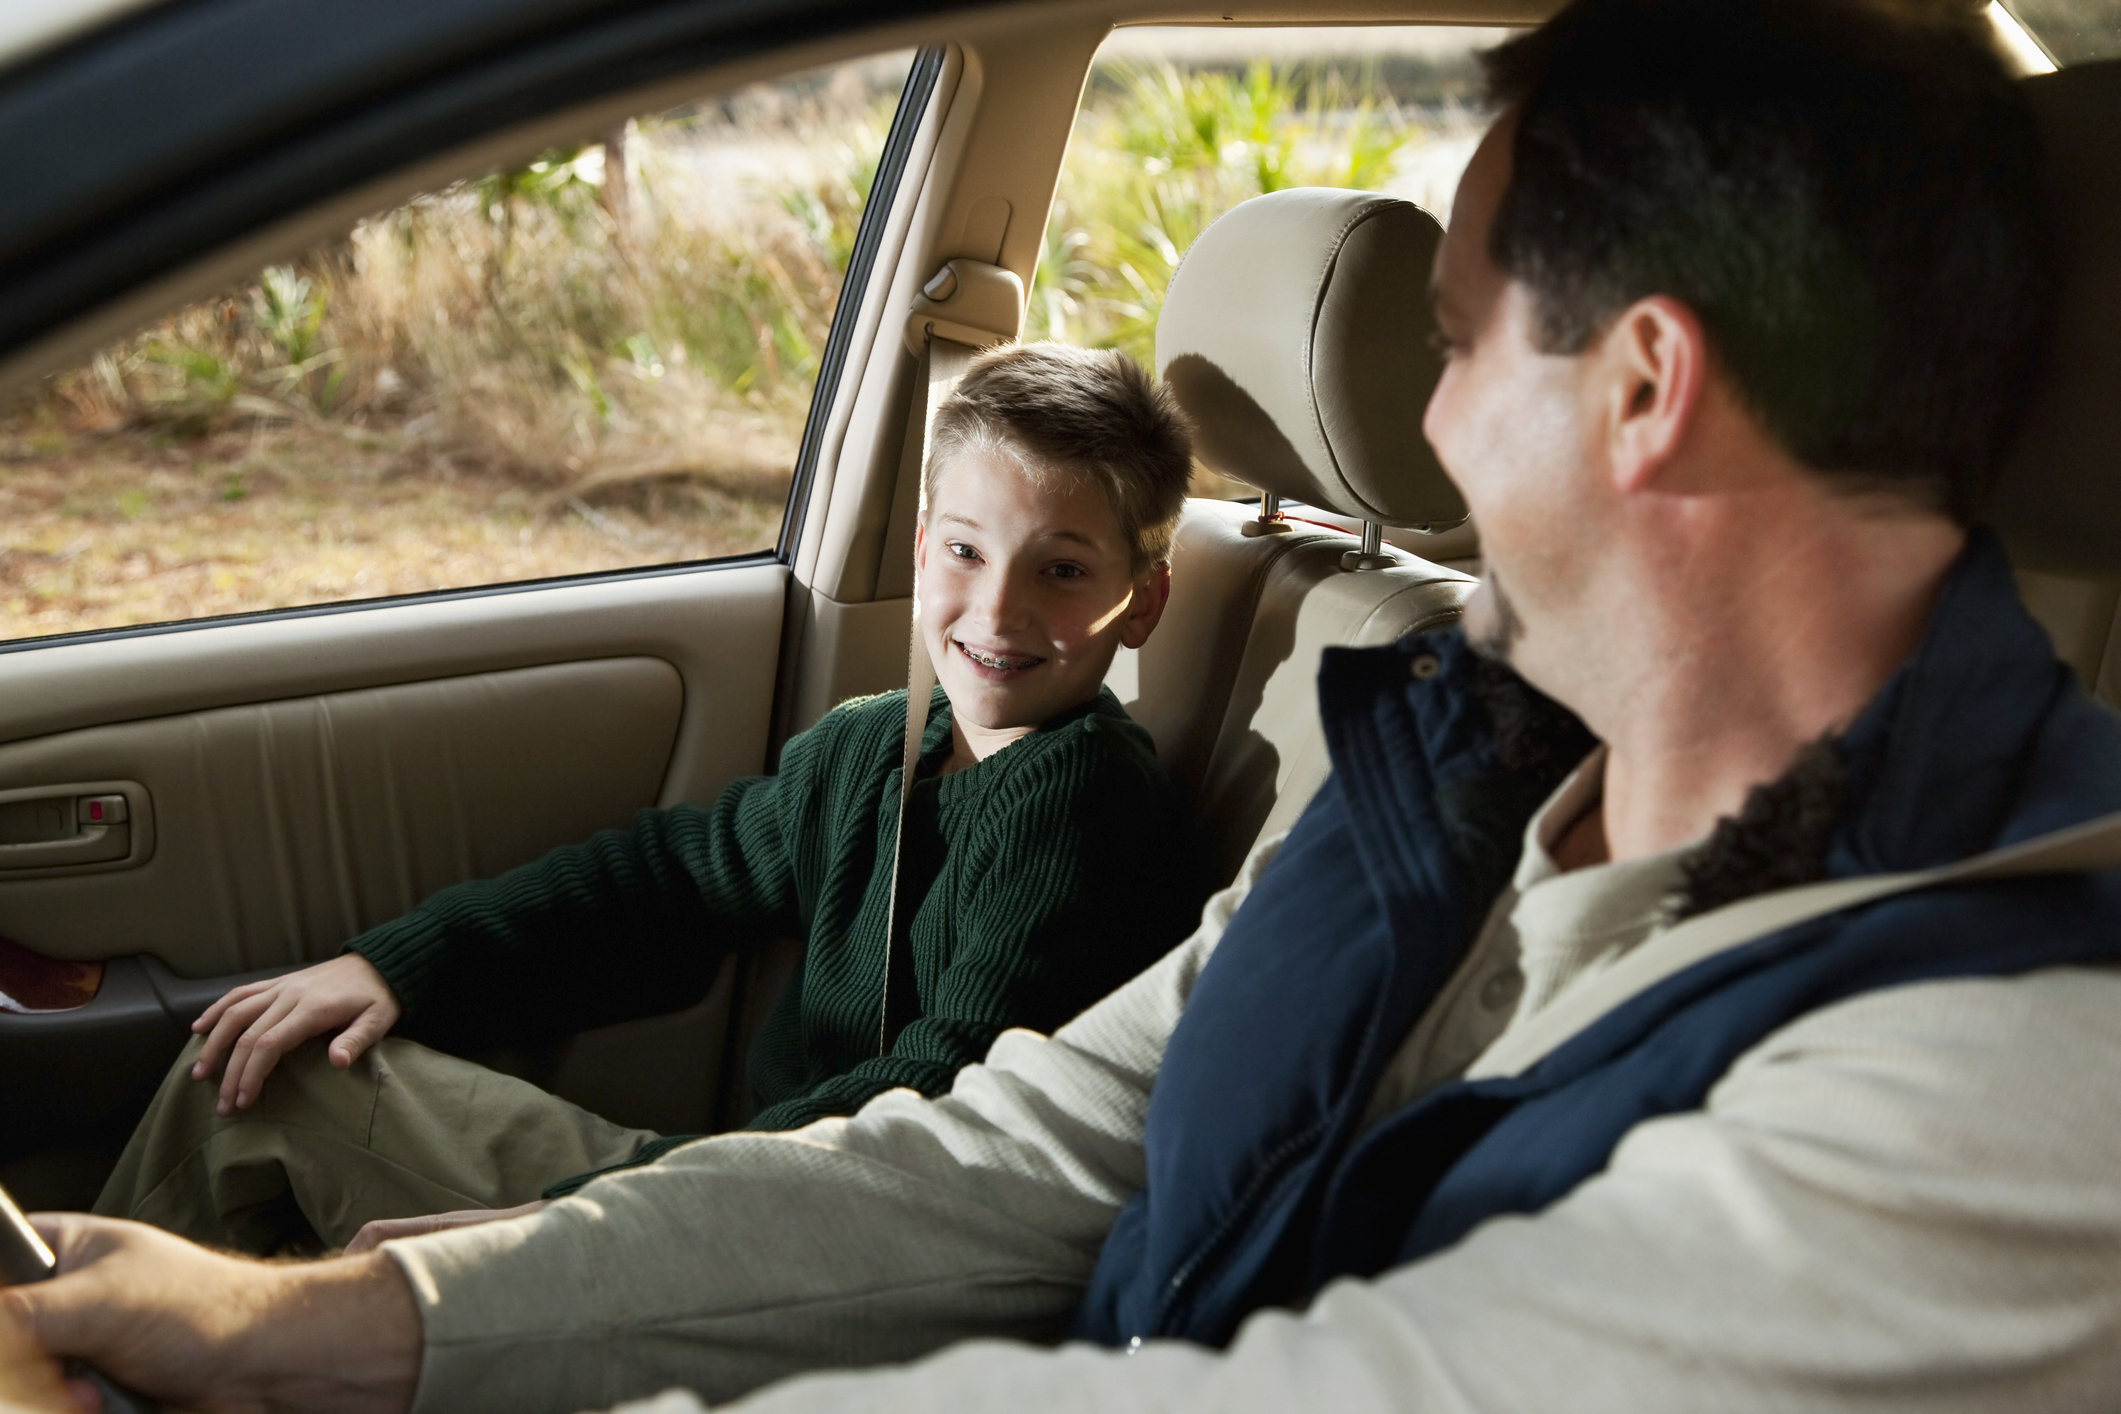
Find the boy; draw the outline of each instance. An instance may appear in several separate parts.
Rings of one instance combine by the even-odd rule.
[[[677,1008],[705,991],[726,951],[801,933],[803,964],[750,1056],[758,1129],[788,1129],[853,1110],[893,1086],[938,1094],[1008,1026],[1051,1030],[1150,963],[1189,932],[1206,890],[1183,797],[1102,681],[1117,648],[1146,642],[1169,594],[1168,555],[1190,468],[1190,437],[1171,397],[1122,355],[1047,344],[1006,348],[979,356],[936,413],[916,548],[921,630],[938,675],[905,826],[897,939],[886,939],[905,714],[903,692],[848,702],[785,745],[779,774],[735,782],[714,806],[657,810],[489,881],[459,885],[350,942],[340,957],[272,981],[233,989],[193,1024],[203,1038],[173,1069],[96,1205],[210,1243],[256,1251],[380,1238],[527,1210],[607,1170],[649,1161],[687,1139],[617,1126],[528,1084],[385,1034],[396,1029],[459,1051],[526,1034],[559,1034]],[[294,1047],[335,1031],[325,1057]]]

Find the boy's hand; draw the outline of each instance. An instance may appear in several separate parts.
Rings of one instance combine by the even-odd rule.
[[[397,1219],[374,1219],[359,1229],[343,1250],[349,1256],[369,1252],[389,1240],[522,1217],[538,1212],[548,1205],[549,1200],[540,1199],[509,1209],[475,1209]]]
[[[210,1080],[225,1054],[227,1061],[216,1109],[223,1116],[254,1104],[265,1080],[285,1053],[307,1040],[335,1029],[341,1032],[328,1048],[332,1064],[344,1070],[397,1023],[402,1009],[381,974],[360,954],[349,953],[280,978],[234,988],[211,1006],[191,1025],[193,1032],[208,1035],[191,1073],[194,1080]]]

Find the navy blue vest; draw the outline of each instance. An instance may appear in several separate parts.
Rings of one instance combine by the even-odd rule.
[[[1508,761],[1473,680],[1482,667],[1455,632],[1412,638],[1386,649],[1329,651],[1320,675],[1321,705],[1335,770],[1231,924],[1191,995],[1159,1071],[1145,1130],[1147,1183],[1115,1221],[1075,1321],[1074,1335],[1111,1344],[1158,1336],[1222,1345],[1261,1306],[1299,1304],[1340,1275],[1371,1275],[1445,1248],[1493,1215],[1535,1213],[1600,1171],[1623,1134],[1648,1118],[1696,1109],[1738,1055],[1804,1012],[1865,991],[1932,978],[2007,975],[2054,964],[2121,960],[2121,876],[2101,873],[1971,885],[1903,895],[1801,924],[1707,959],[1630,999],[1520,1076],[1443,1085],[1360,1135],[1354,1131],[1382,1069],[1454,968],[1516,863],[1525,822],[1591,742],[1572,721],[1541,762]],[[2084,694],[2021,607],[2000,546],[1978,533],[1949,576],[1923,642],[1839,743],[1849,770],[1848,804],[1825,861],[1833,879],[1938,865],[2121,809],[2121,721]]]

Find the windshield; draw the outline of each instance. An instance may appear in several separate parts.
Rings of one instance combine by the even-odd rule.
[[[2024,27],[2033,34],[2060,66],[2121,56],[2121,0],[2003,0]]]

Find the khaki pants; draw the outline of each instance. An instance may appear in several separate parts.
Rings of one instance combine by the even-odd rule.
[[[224,1119],[214,1113],[219,1078],[195,1082],[188,1074],[203,1040],[195,1039],[170,1071],[94,1207],[98,1214],[138,1219],[205,1244],[260,1254],[346,1243],[367,1221],[478,1208],[507,1208],[531,1201],[551,1182],[628,1159],[653,1133],[614,1125],[531,1084],[401,1039],[385,1038],[345,1072],[330,1065],[323,1038],[307,1043],[281,1060],[251,1108]]]

